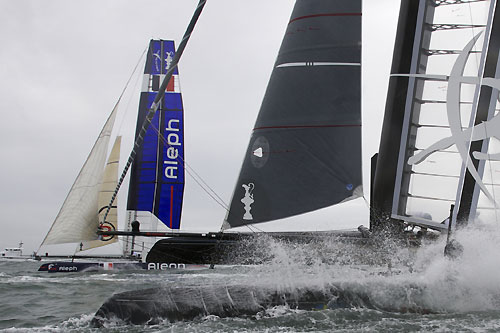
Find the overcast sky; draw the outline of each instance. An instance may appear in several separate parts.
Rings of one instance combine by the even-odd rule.
[[[151,38],[174,39],[178,45],[198,1],[194,0],[71,0],[0,0],[0,85],[0,107],[2,118],[0,122],[1,163],[0,168],[0,205],[1,217],[0,248],[17,245],[22,239],[26,252],[36,250],[49,228],[132,70]],[[294,2],[290,0],[209,0],[179,65],[185,112],[185,159],[225,201],[229,202],[250,135]],[[365,0],[363,6],[363,146],[365,190],[367,200],[369,191],[369,157],[377,152],[399,5],[399,0]],[[191,230],[217,231],[226,213],[188,178],[186,188],[182,225]],[[361,199],[338,208],[319,226],[310,226],[314,229],[324,229],[328,222],[333,229],[368,225],[368,207]],[[116,121],[125,135],[132,137],[138,94],[122,102],[126,116]],[[131,149],[125,146],[122,151],[126,156]],[[267,223],[262,228],[275,229]]]

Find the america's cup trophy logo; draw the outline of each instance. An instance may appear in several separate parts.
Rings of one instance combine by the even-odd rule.
[[[244,205],[245,214],[243,215],[243,219],[246,220],[252,220],[253,218],[252,214],[250,212],[251,208],[251,204],[254,203],[253,195],[253,191],[255,186],[254,183],[249,183],[247,184],[242,184],[243,189],[244,188],[245,192],[244,197],[240,200]]]
[[[443,75],[421,74],[393,74],[393,76],[405,76],[428,79],[438,81],[448,81],[448,86],[446,100],[446,108],[449,125],[451,132],[451,136],[442,139],[429,146],[408,159],[408,164],[412,165],[420,163],[433,153],[455,145],[467,169],[488,199],[496,205],[495,201],[483,182],[478,172],[469,157],[468,150],[468,142],[493,138],[500,139],[500,113],[496,114],[490,119],[474,126],[463,129],[460,113],[460,88],[462,83],[488,86],[496,89],[500,89],[500,79],[491,77],[482,77],[484,78],[463,75],[466,64],[473,47],[481,33],[478,33],[462,50],[453,66],[449,76]],[[472,156],[479,160],[500,160],[500,154],[489,154],[475,151]]]

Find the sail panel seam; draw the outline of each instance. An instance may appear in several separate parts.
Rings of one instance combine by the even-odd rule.
[[[324,13],[322,14],[315,14],[303,16],[298,17],[290,20],[289,23],[290,24],[293,22],[304,19],[314,18],[321,17],[327,17],[346,16],[362,16],[362,13]]]
[[[363,125],[359,124],[347,124],[343,125],[292,125],[272,126],[265,126],[254,128],[253,131],[268,129],[298,129],[319,128],[326,128],[347,127],[360,127]]]

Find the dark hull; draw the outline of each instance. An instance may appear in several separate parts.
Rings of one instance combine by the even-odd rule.
[[[198,287],[188,287],[140,290],[121,293],[114,295],[104,303],[95,315],[93,322],[94,326],[100,326],[104,322],[112,318],[118,318],[126,322],[134,324],[153,324],[157,321],[166,319],[170,321],[188,320],[207,315],[214,315],[222,317],[253,315],[264,309],[274,306],[287,304],[302,309],[323,309],[332,297],[329,292],[322,292],[305,290],[293,295],[285,292],[281,293],[274,291],[245,286],[221,286],[212,288]]]
[[[111,271],[122,270],[186,270],[201,269],[208,268],[208,266],[198,265],[190,265],[171,263],[162,263],[164,264],[154,263],[128,262],[67,262],[62,261],[58,262],[54,262],[42,264],[38,270],[39,271],[45,271],[50,273],[89,272]]]
[[[223,264],[227,265],[244,264],[259,264],[267,261],[268,257],[263,249],[271,242],[279,242],[295,244],[307,244],[329,240],[334,240],[339,242],[360,243],[365,243],[367,239],[362,237],[361,233],[357,231],[347,232],[304,232],[272,233],[233,233],[207,234],[202,237],[179,237],[164,239],[157,242],[149,252],[146,259],[147,262],[164,263],[207,264]]]
[[[395,312],[430,313],[430,310],[409,301],[405,301],[404,294],[408,291],[404,288],[397,291],[401,293],[402,301],[390,304],[378,302],[375,294],[370,293],[370,289],[362,290],[347,290],[331,284],[320,288],[309,287],[290,290],[278,290],[271,288],[243,285],[226,286],[172,287],[159,288],[131,291],[116,294],[106,301],[96,313],[91,323],[95,326],[101,326],[111,319],[119,319],[131,324],[155,324],[163,320],[173,321],[190,320],[209,315],[214,315],[220,317],[253,316],[272,307],[281,305],[288,306],[293,309],[309,310],[316,310],[346,308],[367,308]],[[412,291],[417,295],[421,295],[425,289],[413,285]]]

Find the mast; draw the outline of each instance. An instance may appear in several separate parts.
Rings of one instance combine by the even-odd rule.
[[[400,143],[396,138],[401,138],[404,121],[404,110],[407,96],[407,92],[410,78],[401,76],[390,76],[389,85],[382,130],[380,144],[377,158],[371,198],[370,217],[370,228],[373,232],[383,227],[397,229],[401,227],[399,221],[392,219],[391,215],[397,170]],[[413,46],[417,38],[417,21],[419,5],[418,1],[406,1],[402,0],[401,4],[394,50],[391,73],[410,73],[412,62]]]

